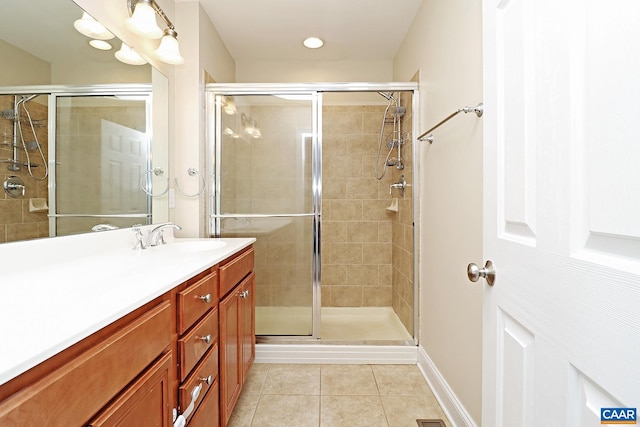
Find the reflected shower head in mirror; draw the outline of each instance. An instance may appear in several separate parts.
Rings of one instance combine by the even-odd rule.
[[[388,93],[382,92],[378,92],[378,94],[379,94],[385,98],[389,101],[393,102],[395,99],[392,92],[386,92]]]

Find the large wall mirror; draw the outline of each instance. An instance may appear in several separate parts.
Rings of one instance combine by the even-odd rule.
[[[168,220],[167,188],[168,184],[168,80],[149,65],[124,64],[116,59],[114,53],[122,47],[117,37],[104,41],[112,48],[104,50],[90,46],[91,39],[74,29],[74,22],[83,16],[83,12],[72,0],[28,0],[2,3],[0,10],[0,111],[0,243],[113,229]]]

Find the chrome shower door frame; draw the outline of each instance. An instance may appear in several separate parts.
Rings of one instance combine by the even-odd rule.
[[[313,227],[312,290],[313,299],[312,308],[312,332],[310,336],[260,336],[262,342],[281,342],[290,339],[320,339],[321,303],[321,254],[322,220],[322,111],[323,93],[356,92],[380,92],[399,91],[412,92],[412,106],[415,118],[419,117],[418,84],[411,82],[363,83],[208,83],[205,88],[206,118],[206,155],[207,187],[214,190],[209,192],[206,199],[206,217],[204,235],[217,237],[221,234],[220,223],[226,216],[221,213],[221,180],[215,178],[221,176],[221,145],[222,135],[221,104],[218,97],[234,95],[313,95],[312,182]],[[418,289],[418,250],[419,222],[415,220],[419,215],[419,206],[414,201],[412,215],[414,219],[413,244],[414,249],[413,336],[413,343],[417,345],[418,305],[419,300]],[[414,178],[413,189],[414,199],[419,190],[419,168],[416,143],[414,143],[412,155],[414,162]],[[412,135],[417,135],[417,119],[413,119]]]

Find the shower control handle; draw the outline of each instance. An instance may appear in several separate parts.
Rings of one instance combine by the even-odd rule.
[[[399,181],[399,182],[391,184],[390,187],[389,194],[392,195],[392,191],[395,187],[396,188],[401,190],[403,197],[407,184],[404,175],[401,175]]]
[[[25,186],[21,184],[8,183],[6,187],[8,191],[16,191],[16,190],[20,192],[23,197],[25,194]]]
[[[25,196],[26,187],[24,183],[20,177],[16,176],[10,176],[5,179],[3,186],[5,191],[8,195],[12,197],[16,197],[20,195]]]

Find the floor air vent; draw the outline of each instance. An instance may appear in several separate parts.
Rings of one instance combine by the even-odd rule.
[[[446,426],[443,420],[439,419],[419,419],[415,421],[417,421],[418,427],[446,427]]]

